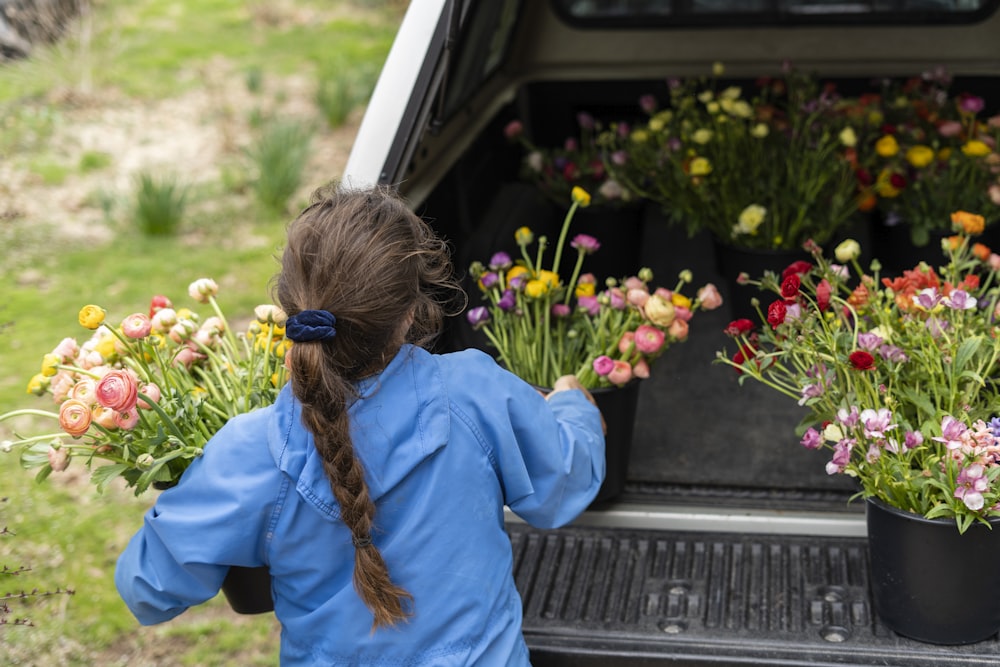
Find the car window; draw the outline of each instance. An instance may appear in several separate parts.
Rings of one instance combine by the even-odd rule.
[[[566,21],[579,27],[682,27],[696,25],[787,25],[828,24],[832,22],[864,24],[934,24],[978,21],[995,11],[1000,0],[552,0],[556,12]]]

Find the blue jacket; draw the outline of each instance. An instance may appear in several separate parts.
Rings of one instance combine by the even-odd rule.
[[[175,487],[163,492],[118,560],[115,585],[141,624],[164,622],[218,594],[229,565],[270,566],[275,613],[281,624],[282,665],[529,665],[528,652],[521,633],[522,608],[512,575],[512,550],[504,526],[503,504],[532,525],[555,528],[574,519],[594,498],[605,474],[604,441],[598,412],[579,391],[559,392],[546,401],[529,385],[498,366],[490,356],[475,350],[439,355],[406,345],[379,376],[360,385],[362,399],[351,405],[352,435],[376,509],[374,539],[394,581],[413,595],[413,617],[395,627],[371,632],[372,616],[352,588],[354,549],[308,431],[300,424],[300,405],[286,386],[273,406],[232,419],[212,440]]]

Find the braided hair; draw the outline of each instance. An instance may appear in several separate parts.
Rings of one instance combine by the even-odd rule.
[[[461,311],[463,293],[454,279],[447,246],[388,185],[354,190],[333,183],[314,192],[310,205],[290,223],[279,275],[275,278],[274,297],[293,322],[295,316],[325,311],[320,326],[326,335],[309,335],[293,345],[288,358],[292,391],[302,405],[303,423],[312,434],[344,523],[352,534],[355,556],[353,581],[357,593],[374,615],[373,629],[393,625],[411,615],[412,595],[393,582],[378,547],[371,540],[376,511],[351,437],[347,405],[358,396],[356,382],[381,371],[405,342],[427,347],[442,329],[444,317]]]

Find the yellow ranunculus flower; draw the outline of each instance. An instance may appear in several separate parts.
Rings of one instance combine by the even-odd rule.
[[[846,127],[841,130],[838,136],[840,143],[847,147],[854,147],[857,143],[857,135],[852,127]]]
[[[877,154],[882,157],[892,157],[899,153],[899,145],[896,139],[893,135],[884,135],[876,142],[875,147]]]
[[[515,241],[520,246],[525,246],[531,244],[534,239],[534,235],[531,229],[526,226],[522,226],[515,231]]]
[[[712,130],[705,128],[700,128],[692,134],[692,141],[698,144],[704,145],[711,141],[713,134]]]
[[[630,134],[632,142],[641,144],[647,142],[649,138],[649,132],[644,129],[637,129]]]
[[[105,310],[96,305],[86,305],[79,311],[78,318],[80,325],[88,329],[93,330],[97,329],[104,321],[105,317]]]
[[[117,338],[113,335],[108,335],[103,337],[102,337],[94,347],[95,351],[99,353],[103,359],[107,360],[111,358],[115,355]]]
[[[575,290],[575,297],[589,297],[594,296],[596,287],[594,283],[578,283]]]
[[[52,353],[48,353],[43,356],[41,367],[41,375],[45,377],[53,377],[58,371],[57,366],[61,361],[60,357]]]
[[[508,270],[506,276],[506,287],[510,289],[512,280],[518,276],[528,274],[528,269],[522,265],[515,265]]]
[[[689,166],[689,171],[691,176],[706,176],[712,172],[712,167],[711,163],[707,158],[701,157],[697,157],[692,159]]]
[[[710,90],[703,90],[697,94],[697,99],[702,103],[706,105],[714,100],[714,92]]]
[[[714,116],[720,112],[720,106],[719,102],[713,100],[707,103],[706,104],[706,111],[710,114]]]
[[[573,201],[577,203],[582,207],[589,206],[591,199],[591,195],[583,188],[579,186],[573,186],[571,193],[571,197]]]
[[[665,124],[663,120],[655,117],[651,118],[648,124],[648,129],[654,132],[659,132],[664,129]]]
[[[724,64],[720,61],[715,61],[712,65],[712,72],[713,76],[718,77],[722,76],[724,74],[725,70]]]
[[[891,184],[891,172],[888,170],[883,170],[877,177],[874,189],[878,196],[885,198],[896,198],[901,192]]]
[[[690,298],[684,295],[677,292],[674,292],[671,296],[671,302],[674,306],[679,307],[690,309],[692,302]]]
[[[740,214],[737,222],[733,227],[733,234],[737,234],[756,235],[759,227],[765,219],[767,214],[767,209],[761,205],[755,204],[750,204]]]
[[[49,385],[49,381],[47,377],[40,373],[33,376],[28,383],[26,392],[38,396],[42,396],[45,392]]]
[[[536,279],[532,280],[529,280],[525,286],[525,295],[530,298],[539,298],[545,295],[549,290],[548,284],[541,280]]]
[[[925,167],[932,163],[934,159],[934,151],[929,147],[925,145],[915,145],[907,150],[905,156],[908,163],[914,167],[920,169]]]
[[[970,157],[982,157],[988,155],[991,151],[990,147],[983,141],[976,139],[971,139],[964,144],[961,148],[962,153]]]
[[[758,138],[766,138],[769,134],[769,127],[765,122],[761,122],[756,124],[751,128],[750,132],[753,137]]]
[[[861,252],[861,246],[855,239],[846,239],[836,246],[834,254],[838,262],[842,263],[846,263],[860,256]]]
[[[740,99],[733,102],[731,113],[734,117],[746,119],[752,117],[753,113],[753,107],[745,100]]]
[[[542,281],[547,287],[552,288],[558,287],[560,284],[560,278],[557,273],[547,270],[539,270],[538,280]]]
[[[672,110],[667,109],[657,112],[652,118],[659,121],[662,123],[668,123],[672,120],[673,116]]]
[[[937,156],[938,160],[943,162],[949,160],[951,156],[952,152],[951,147],[944,147],[939,150]]]
[[[185,320],[196,321],[199,319],[196,313],[185,307],[176,310],[177,318],[179,320]]]

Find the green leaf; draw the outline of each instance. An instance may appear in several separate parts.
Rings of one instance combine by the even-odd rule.
[[[954,358],[953,364],[953,368],[961,371],[968,365],[969,361],[981,345],[982,341],[982,337],[976,336],[964,340],[961,344]]]
[[[109,464],[96,467],[92,469],[91,480],[96,486],[99,493],[103,493],[110,482],[121,475],[128,467],[126,464]]]

